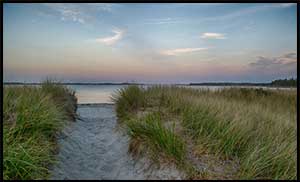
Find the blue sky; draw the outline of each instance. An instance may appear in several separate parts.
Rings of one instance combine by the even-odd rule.
[[[91,4],[13,4],[5,3],[4,8],[3,28],[4,42],[4,81],[41,81],[47,77],[51,77],[66,81],[93,82],[109,81],[114,82],[133,81],[155,83],[178,83],[220,81],[240,81],[263,82],[279,78],[296,77],[297,71],[297,4],[280,3],[266,4],[245,4],[222,3],[210,4],[206,3],[190,4],[185,3],[175,4],[112,4],[103,3]]]

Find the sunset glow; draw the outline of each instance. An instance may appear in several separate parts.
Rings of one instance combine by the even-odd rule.
[[[61,80],[73,82],[123,82],[132,81],[150,83],[180,83],[218,81],[237,81],[264,82],[280,78],[297,77],[297,4],[244,4],[206,4],[108,4],[104,3],[92,4],[12,4],[4,3],[3,48],[4,81],[16,81],[37,82],[49,77],[54,77]]]

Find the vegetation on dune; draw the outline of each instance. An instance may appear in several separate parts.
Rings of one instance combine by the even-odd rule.
[[[135,86],[131,86],[120,89],[114,94],[113,94],[111,98],[112,100],[116,105],[116,110],[118,118],[123,119],[128,119],[129,117],[128,115],[137,111],[137,109],[138,109],[145,106],[145,98],[143,93],[143,89],[138,87],[139,86],[133,85]]]
[[[137,139],[138,140],[142,140],[146,142],[154,153],[165,152],[169,156],[173,157],[177,161],[181,161],[184,159],[185,151],[185,147],[184,143],[181,138],[176,135],[173,130],[167,128],[163,126],[161,121],[161,117],[159,113],[152,113],[147,115],[142,119],[132,119],[126,122],[129,129],[129,135]],[[138,150],[137,148],[132,150]],[[138,146],[132,146],[135,147],[140,147]]]
[[[54,161],[54,153],[56,149],[55,137],[56,133],[61,129],[66,120],[71,120],[74,116],[76,108],[76,99],[74,95],[74,92],[61,85],[54,85],[51,81],[47,81],[40,87],[30,86],[12,87],[14,86],[4,87],[3,94],[3,175],[5,180],[16,179],[44,179],[48,177],[48,168]]]
[[[115,102],[119,119],[128,126],[133,141],[138,138],[148,145],[159,142],[158,146],[170,146],[171,137],[160,134],[163,127],[157,127],[165,125],[165,121],[175,116],[180,118],[180,124],[183,129],[184,134],[172,131],[178,141],[186,141],[184,135],[190,136],[196,148],[203,150],[203,145],[207,153],[231,160],[237,158],[239,162],[239,169],[233,178],[238,179],[296,179],[296,132],[297,128],[296,123],[296,99],[297,95],[295,90],[270,90],[238,88],[232,88],[213,91],[202,89],[198,90],[189,88],[183,88],[172,86],[156,86],[145,89],[137,86],[130,86],[119,91],[114,97]],[[160,147],[160,150],[164,150],[166,155],[175,156],[171,151],[179,151],[181,158],[182,163],[187,163],[186,153],[192,151],[186,151],[185,142],[181,145],[171,145],[173,147]],[[149,111],[146,117],[141,117],[136,119],[140,111]],[[162,119],[157,116],[157,112],[170,117],[166,119]]]
[[[77,105],[77,99],[75,96],[75,91],[70,89],[67,87],[60,84],[54,84],[53,81],[49,80],[47,80],[43,82],[41,86],[42,92],[43,92],[50,95],[52,99],[56,104],[57,105],[62,106],[64,111],[66,112],[67,116],[74,120],[76,115]]]

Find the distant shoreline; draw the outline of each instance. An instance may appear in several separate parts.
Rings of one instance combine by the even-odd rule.
[[[201,83],[197,83],[179,84],[181,83],[173,84],[169,84],[172,85],[193,86],[258,86],[269,87],[288,88],[297,88],[297,86],[286,86],[274,85],[271,83],[259,83],[241,82],[236,83],[234,82],[205,82]],[[158,85],[156,84],[138,83],[57,83],[55,84],[68,85]],[[3,85],[40,85],[43,83],[32,83],[14,82],[3,82]],[[161,84],[164,85],[166,84]]]
[[[144,85],[146,84],[138,83],[56,83],[54,84],[67,85]],[[31,83],[15,82],[3,82],[4,85],[40,85],[43,83]]]

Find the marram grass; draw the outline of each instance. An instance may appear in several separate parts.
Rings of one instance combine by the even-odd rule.
[[[297,159],[296,152],[296,133],[297,129],[296,118],[297,107],[296,100],[297,95],[295,90],[270,90],[243,88],[232,88],[213,91],[205,89],[199,89],[185,88],[173,86],[154,86],[146,89],[135,86],[130,86],[121,90],[114,97],[118,115],[121,121],[127,121],[129,128],[133,128],[143,126],[143,132],[140,131],[135,133],[143,133],[151,128],[151,124],[146,125],[147,118],[132,123],[131,119],[136,117],[137,110],[144,110],[148,108],[158,108],[158,110],[166,109],[171,115],[180,117],[182,126],[187,134],[192,137],[195,143],[199,143],[206,148],[208,152],[220,155],[227,159],[238,158],[240,164],[235,179],[296,179],[296,163]],[[151,143],[155,142],[157,136],[145,135],[144,137]],[[165,142],[167,146],[168,139],[160,139],[160,142]],[[169,148],[160,148],[167,152]],[[159,137],[166,137],[161,135],[158,134]]]
[[[54,153],[56,149],[55,140],[56,131],[59,132],[66,120],[71,120],[75,111],[76,100],[73,92],[61,85],[56,85],[48,81],[40,87],[30,86],[4,86],[3,95],[3,176],[5,180],[18,179],[18,180],[31,179],[47,179],[49,173],[48,168],[54,161]]]
[[[158,153],[163,152],[167,155],[173,158],[177,161],[182,161],[185,156],[185,145],[181,138],[175,134],[173,130],[164,126],[161,121],[161,117],[159,113],[152,113],[147,115],[141,119],[132,119],[126,122],[128,128],[128,132],[130,136],[134,138],[138,138],[145,141],[151,148],[154,152]]]

